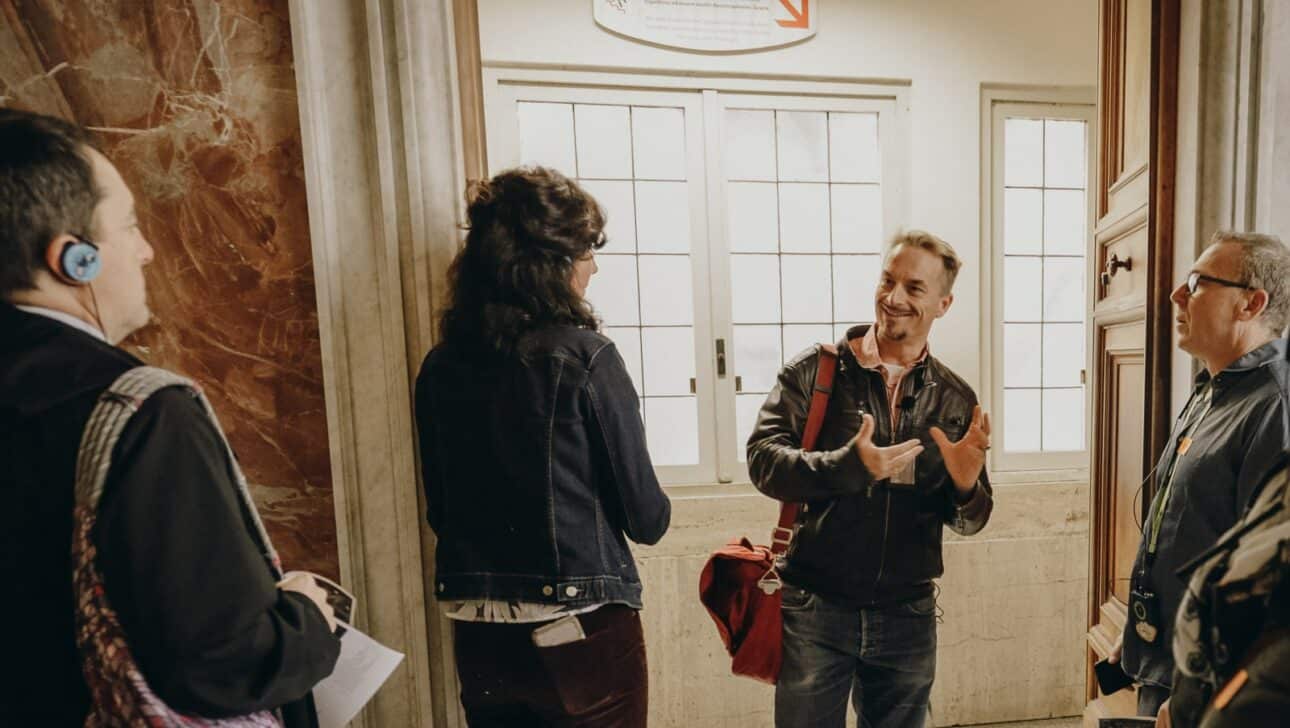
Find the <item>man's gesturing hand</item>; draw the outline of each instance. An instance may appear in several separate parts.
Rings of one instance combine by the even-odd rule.
[[[971,424],[964,436],[956,443],[951,443],[943,431],[938,427],[931,427],[929,431],[932,438],[940,450],[947,469],[957,489],[966,495],[973,488],[985,463],[986,451],[990,445],[990,427],[988,414],[983,413],[980,406],[974,406]]]
[[[900,472],[902,468],[924,450],[918,439],[911,439],[901,443],[885,447],[875,445],[872,438],[875,428],[873,416],[866,413],[863,417],[862,425],[855,441],[862,461],[871,476],[876,480],[887,479]]]

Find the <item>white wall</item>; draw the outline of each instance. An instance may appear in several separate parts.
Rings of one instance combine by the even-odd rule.
[[[811,10],[819,16],[818,36],[794,47],[746,54],[687,53],[629,41],[594,25],[590,0],[479,0],[482,59],[486,65],[538,65],[570,68],[902,82],[909,87],[910,213],[903,226],[925,228],[953,242],[965,262],[950,315],[933,329],[932,350],[982,392],[988,386],[981,372],[980,195],[981,87],[985,85],[1095,87],[1097,69],[1097,0],[813,0]],[[940,604],[944,611],[933,709],[936,725],[1015,720],[1077,714],[1083,708],[1088,548],[1087,483],[1030,483],[1014,481],[996,487],[996,515],[984,533],[971,539],[947,538]],[[708,617],[697,605],[697,576],[708,552],[732,536],[747,535],[763,543],[774,517],[774,504],[743,485],[669,489],[674,501],[673,529],[659,546],[636,550],[646,588],[645,620],[651,666],[651,723],[663,726],[770,726],[773,691],[766,686],[728,676],[728,663]]]
[[[744,54],[704,54],[667,49],[627,40],[595,25],[590,0],[479,0],[481,55],[485,64],[534,64],[715,73],[906,81],[910,83],[911,211],[905,226],[930,230],[954,244],[965,262],[951,313],[933,330],[932,350],[980,391],[984,385],[979,354],[981,298],[979,287],[980,245],[980,89],[983,84],[1093,87],[1097,79],[1097,3],[1093,0],[815,0],[810,11],[818,15],[818,36],[789,48]]]

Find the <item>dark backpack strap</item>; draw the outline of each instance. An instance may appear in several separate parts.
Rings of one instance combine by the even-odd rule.
[[[818,366],[806,422],[801,442],[801,450],[806,451],[814,449],[819,434],[822,427],[838,364],[838,352],[836,346],[829,344],[818,345],[819,355]],[[793,530],[801,505],[794,502],[784,502],[781,506],[779,521],[772,533],[771,544],[771,553],[776,556],[782,555],[787,549],[793,535]]]

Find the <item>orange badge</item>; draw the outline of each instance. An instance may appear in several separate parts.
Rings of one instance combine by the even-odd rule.
[[[1227,706],[1248,680],[1249,675],[1246,669],[1242,669],[1232,677],[1232,678],[1217,695],[1214,700],[1214,708],[1217,710],[1222,710]]]

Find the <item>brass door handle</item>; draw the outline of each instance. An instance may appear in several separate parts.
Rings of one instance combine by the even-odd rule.
[[[1109,286],[1112,279],[1120,269],[1132,271],[1132,257],[1127,257],[1121,261],[1115,253],[1105,263],[1104,269],[1101,274],[1101,283],[1104,288]]]

